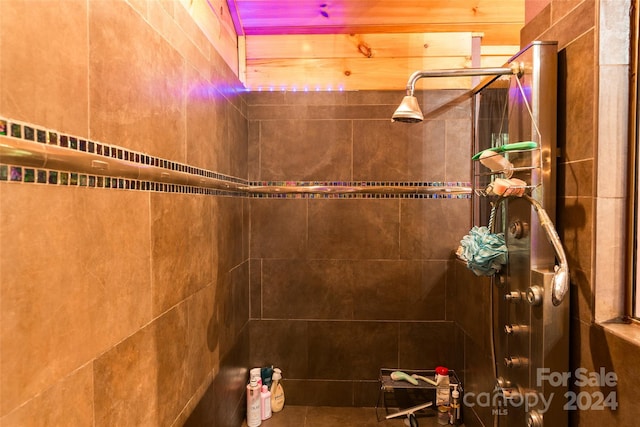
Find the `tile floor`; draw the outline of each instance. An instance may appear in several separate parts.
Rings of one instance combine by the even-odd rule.
[[[262,422],[261,427],[377,427],[401,427],[407,425],[403,422],[407,417],[385,420],[384,410],[379,410],[379,414],[382,420],[378,422],[375,408],[367,407],[324,407],[294,406],[288,405],[280,412],[275,414],[269,419]],[[437,421],[436,413],[428,409],[424,414],[418,416],[419,427],[435,427],[439,425]],[[242,427],[247,427],[245,422]]]

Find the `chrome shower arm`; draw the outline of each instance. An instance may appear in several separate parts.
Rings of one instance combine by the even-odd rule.
[[[481,68],[448,69],[424,70],[415,72],[409,77],[406,88],[408,96],[414,96],[416,81],[422,78],[443,77],[454,77],[477,76],[495,76],[513,74],[522,74],[522,64],[512,63],[511,67]]]

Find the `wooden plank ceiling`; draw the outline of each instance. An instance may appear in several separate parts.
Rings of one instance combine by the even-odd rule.
[[[520,30],[524,23],[524,0],[248,0],[226,0],[239,40],[240,57],[239,70],[240,76],[249,90],[328,90],[403,89],[410,74],[416,70],[471,67],[473,62],[487,67],[501,66],[518,51]],[[416,88],[471,88],[470,78],[421,79]],[[472,49],[473,36],[480,41],[480,49]]]

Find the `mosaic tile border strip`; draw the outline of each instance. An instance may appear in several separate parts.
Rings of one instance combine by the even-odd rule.
[[[93,175],[74,172],[25,167],[0,163],[0,181],[54,185],[112,189],[149,191],[154,192],[163,192],[228,196],[244,196],[245,194],[241,192],[228,191],[185,185],[163,183],[97,175]]]
[[[0,181],[115,189],[266,198],[471,198],[471,188],[469,182],[404,182],[358,181],[250,181],[111,145],[93,141],[18,121],[0,117],[0,177]]]

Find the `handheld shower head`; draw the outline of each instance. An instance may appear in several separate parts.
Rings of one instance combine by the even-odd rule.
[[[417,100],[415,96],[411,95],[406,95],[403,99],[401,103],[394,113],[391,120],[393,122],[413,123],[417,123],[423,121],[424,117]]]

